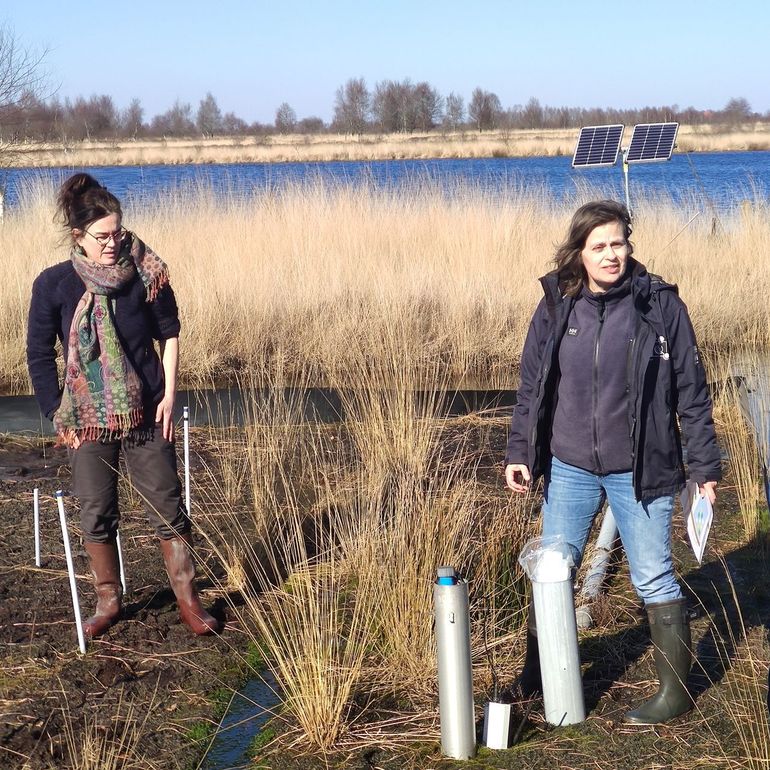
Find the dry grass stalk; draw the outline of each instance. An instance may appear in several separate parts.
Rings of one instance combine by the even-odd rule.
[[[111,724],[103,724],[96,713],[86,716],[82,730],[74,724],[64,694],[63,715],[63,751],[66,758],[66,770],[152,770],[159,765],[143,751],[141,746],[148,716],[155,704],[142,704],[143,719],[132,702],[124,702],[124,696],[121,690]]]
[[[768,419],[770,412],[770,395],[767,391],[767,373],[770,363],[764,350],[765,340],[770,331],[766,329],[764,339],[757,340],[757,347],[738,348],[730,354],[717,357],[710,368],[717,382],[723,383],[715,398],[715,412],[720,440],[729,457],[731,474],[735,482],[745,535],[750,540],[763,529],[767,527],[767,517],[761,513],[768,507],[762,481],[762,463],[767,463]],[[756,389],[755,394],[761,406],[758,425],[749,424],[745,412],[747,403],[742,403],[741,382],[744,377],[748,388]],[[764,442],[760,442],[757,433],[765,437]]]
[[[768,708],[767,680],[770,661],[770,651],[764,628],[759,627],[748,630],[728,563],[722,558],[722,564],[731,591],[730,600],[731,608],[722,605],[726,637],[718,637],[716,648],[726,672],[722,687],[712,687],[711,693],[721,706],[720,711],[726,715],[734,730],[737,742],[725,747],[719,735],[717,742],[721,749],[725,766],[731,770],[766,770],[770,765],[770,722]],[[707,720],[703,725],[710,730]]]

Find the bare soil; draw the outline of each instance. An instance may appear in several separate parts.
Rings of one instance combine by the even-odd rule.
[[[156,541],[136,499],[124,508],[121,531],[128,594],[123,619],[102,638],[90,642],[86,656],[79,653],[64,550],[54,492],[58,489],[68,490],[69,474],[66,452],[38,442],[6,438],[0,440],[0,708],[0,768],[58,768],[72,766],[67,736],[81,754],[88,728],[103,741],[118,743],[126,728],[134,727],[142,734],[136,752],[136,766],[178,768],[192,766],[208,741],[218,688],[238,686],[244,673],[238,657],[246,648],[237,630],[229,627],[221,637],[195,638],[179,620]],[[83,618],[92,612],[94,601],[86,555],[80,538],[76,506],[73,498],[64,498]],[[40,489],[41,568],[35,566],[33,515],[33,488]],[[220,620],[225,620],[224,600],[212,596],[210,580],[198,579],[204,602]],[[217,568],[211,556],[200,546],[197,553],[206,568]]]

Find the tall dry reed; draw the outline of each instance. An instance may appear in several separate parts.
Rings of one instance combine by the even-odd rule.
[[[536,278],[548,269],[555,244],[563,237],[570,214],[580,201],[603,194],[599,189],[580,189],[572,199],[558,203],[541,193],[513,185],[497,194],[462,185],[449,194],[418,178],[405,190],[378,190],[368,185],[348,186],[311,183],[244,199],[200,189],[172,194],[161,205],[127,206],[125,221],[169,262],[183,320],[181,384],[198,387],[256,370],[266,376],[278,366],[290,382],[305,378],[316,385],[342,381],[362,349],[373,359],[383,356],[382,343],[396,323],[420,354],[427,373],[440,369],[451,386],[514,387],[526,327],[540,292]],[[767,350],[770,267],[762,252],[770,227],[766,205],[756,201],[714,223],[708,205],[697,201],[676,206],[669,201],[638,201],[634,234],[637,257],[680,286],[705,351],[720,352],[748,339]],[[5,251],[0,328],[0,368],[3,390],[12,393],[29,391],[24,364],[23,332],[32,280],[41,269],[68,256],[51,219],[54,190],[37,187],[0,225]]]
[[[354,372],[360,386],[341,393],[346,423],[332,426],[302,424],[300,404],[285,401],[282,387],[248,389],[254,399],[247,409],[242,442],[254,445],[254,451],[231,453],[232,432],[212,430],[206,438],[206,454],[217,459],[203,506],[218,517],[222,537],[217,546],[232,588],[237,586],[246,604],[232,608],[263,650],[284,695],[282,716],[299,742],[324,750],[376,734],[387,741],[436,735],[435,647],[432,632],[432,589],[437,565],[453,564],[471,580],[474,612],[482,614],[474,627],[474,661],[480,688],[490,684],[489,650],[496,650],[496,675],[509,678],[522,650],[516,643],[523,614],[524,588],[521,576],[512,573],[510,554],[517,554],[532,529],[531,499],[512,504],[496,477],[491,488],[478,471],[482,458],[489,463],[489,426],[458,432],[440,415],[441,404],[425,392],[441,378],[428,376],[419,352],[407,344],[395,327],[390,338],[382,341],[388,355],[374,360],[358,349]],[[221,471],[229,461],[241,467],[245,456],[249,481],[238,504],[229,503],[219,481],[234,474]],[[397,703],[400,718],[391,723]]]
[[[716,654],[726,673],[722,687],[713,689],[711,694],[732,730],[731,740],[726,742],[723,735],[715,734],[708,720],[704,720],[705,726],[719,748],[724,766],[730,770],[765,770],[770,764],[770,723],[768,708],[767,682],[770,653],[765,629],[761,626],[751,628],[740,604],[728,562],[721,559],[730,593],[720,601],[721,622],[712,627],[716,642]],[[725,628],[721,634],[716,631],[717,626]]]

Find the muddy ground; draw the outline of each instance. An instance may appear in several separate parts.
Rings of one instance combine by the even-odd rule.
[[[103,638],[91,643],[87,655],[79,656],[54,491],[70,489],[66,453],[35,441],[0,436],[0,768],[69,768],[86,752],[89,734],[100,744],[122,745],[127,767],[195,768],[209,741],[227,696],[248,674],[244,660],[254,654],[216,585],[219,567],[213,555],[199,542],[199,556],[215,578],[200,580],[205,605],[229,625],[222,637],[194,638],[179,621],[158,550],[137,501],[129,500],[121,527],[129,591],[124,619]],[[761,735],[766,729],[767,630],[770,625],[770,587],[766,541],[743,544],[736,499],[728,481],[722,489],[707,562],[698,566],[688,549],[681,520],[675,522],[675,554],[692,603],[694,644],[698,661],[688,683],[696,697],[697,709],[667,726],[634,729],[623,724],[623,714],[655,691],[648,632],[622,567],[614,578],[611,595],[598,610],[599,629],[580,636],[588,719],[580,725],[553,730],[542,721],[542,703],[535,702],[522,727],[517,746],[505,753],[482,750],[477,760],[456,767],[628,769],[761,767],[770,739]],[[435,741],[394,752],[371,748],[332,757],[287,756],[275,742],[263,752],[257,766],[277,768],[449,768],[456,764],[442,759]],[[73,499],[66,497],[70,533],[84,617],[92,606],[92,592]],[[503,425],[493,433],[483,471],[495,485],[505,432]],[[33,488],[41,494],[42,567],[34,567]],[[747,742],[739,725],[752,724],[760,733]],[[735,641],[744,627],[749,642]],[[142,734],[133,744],[129,727]],[[88,767],[105,766],[98,759]]]
[[[245,673],[238,656],[249,652],[237,628],[229,627],[223,637],[195,638],[179,621],[158,548],[136,500],[123,515],[121,530],[128,593],[123,620],[103,637],[90,643],[86,656],[79,654],[62,539],[54,493],[58,488],[68,493],[70,478],[64,450],[8,437],[0,440],[0,704],[0,768],[58,768],[71,766],[71,742],[80,753],[89,730],[109,743],[131,743],[125,727],[141,729],[140,746],[136,747],[138,765],[178,768],[193,766],[210,732],[206,723],[213,718],[212,700],[220,688],[237,686]],[[93,597],[85,551],[81,544],[75,500],[64,498],[83,617],[93,609]],[[210,579],[199,580],[204,602],[220,620],[227,620],[223,597],[213,595]],[[33,515],[33,488],[40,489],[41,568],[35,566]],[[206,567],[218,569],[213,559],[199,541],[198,553]]]

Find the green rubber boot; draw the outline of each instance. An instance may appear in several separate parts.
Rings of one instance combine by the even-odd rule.
[[[652,640],[654,647],[654,660],[660,683],[659,689],[656,695],[639,707],[626,715],[626,723],[647,725],[664,723],[690,710],[693,706],[693,701],[686,687],[686,682],[691,666],[691,637],[685,598],[649,605],[647,609]]]

